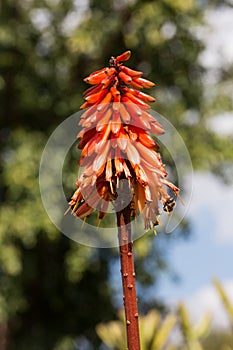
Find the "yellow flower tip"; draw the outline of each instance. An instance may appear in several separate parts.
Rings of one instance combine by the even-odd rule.
[[[72,213],[74,213],[76,210],[79,204],[79,202],[76,202],[76,203],[72,209]]]
[[[160,227],[162,227],[162,223],[158,217],[157,220],[157,221]]]
[[[176,194],[180,201],[183,206],[185,206],[185,203],[179,194],[178,192],[177,194]]]
[[[99,229],[101,222],[101,220],[98,216],[97,225],[97,229]]]
[[[65,217],[69,211],[70,211],[71,207],[70,205],[65,212],[64,215]]]
[[[83,218],[83,222],[81,228],[82,230],[86,222],[87,217],[85,217]]]
[[[155,236],[157,236],[157,232],[155,226],[153,228],[153,232]]]

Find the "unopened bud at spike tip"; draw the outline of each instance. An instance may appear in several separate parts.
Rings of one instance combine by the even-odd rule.
[[[129,60],[129,59],[131,55],[131,51],[129,50],[120,55],[116,57],[116,61],[119,62],[123,62]]]

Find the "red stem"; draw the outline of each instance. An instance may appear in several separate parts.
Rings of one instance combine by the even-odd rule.
[[[138,313],[138,309],[136,293],[136,283],[134,267],[133,244],[131,237],[130,210],[130,204],[123,209],[118,212],[116,210],[118,230],[119,247],[120,253],[121,269],[123,292],[124,307],[125,311],[126,324],[127,340],[128,350],[140,350],[140,338],[139,334]]]

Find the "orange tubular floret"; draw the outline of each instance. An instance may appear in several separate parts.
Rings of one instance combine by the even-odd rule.
[[[119,73],[119,77],[125,84],[129,84],[132,80],[132,77],[131,77],[123,72],[122,71]]]
[[[101,132],[108,124],[111,116],[112,115],[112,111],[111,108],[108,108],[107,112],[104,113],[103,116],[98,122],[96,126],[96,130],[97,132]]]
[[[141,108],[146,109],[150,109],[150,106],[135,96],[131,93],[130,92],[126,92],[125,96],[129,98],[132,102],[140,106]]]
[[[127,145],[126,150],[126,154],[127,152],[128,159],[132,165],[133,167],[138,164],[140,164],[140,156],[137,150],[134,145],[130,142]]]
[[[105,96],[107,93],[107,91],[106,90],[102,90],[96,93],[92,94],[91,94],[86,97],[85,98],[86,101],[90,103],[94,103],[93,104],[97,102],[102,100]]]
[[[92,77],[97,76],[101,74],[107,72],[105,71],[109,69],[109,67],[104,67],[106,68],[103,68],[94,72],[93,72],[88,76]]]
[[[150,150],[139,142],[138,141],[135,145],[141,156],[143,158],[149,163],[154,165],[155,166],[160,166],[160,164],[159,160],[155,151],[152,151]]]
[[[126,108],[123,102],[122,104],[121,102],[120,107],[120,112],[121,118],[123,122],[123,123],[128,124],[130,123],[131,117]]]
[[[86,102],[84,102],[80,107],[80,109],[84,109],[89,107],[92,105],[90,103]]]
[[[149,148],[156,148],[157,150],[157,145],[155,141],[154,141],[152,137],[145,132],[144,131],[139,133],[139,141],[145,146]]]
[[[151,103],[155,102],[155,98],[150,95],[144,93],[140,91],[134,89],[130,89],[129,87],[128,92],[129,92],[134,95],[141,100],[145,102],[151,102]]]
[[[110,76],[117,72],[115,68],[105,68],[101,70],[94,73],[93,73],[83,80],[86,82],[90,84],[98,84],[102,82],[107,76]]]
[[[94,208],[92,208],[86,203],[83,204],[76,210],[74,214],[80,218],[82,218],[88,216],[93,212]]]
[[[84,98],[92,94],[96,93],[102,89],[102,84],[97,84],[96,86],[92,86],[83,93],[83,96]]]
[[[105,73],[106,73],[107,76],[111,76],[115,74],[116,73],[116,69],[112,67],[113,68],[107,68]]]
[[[132,80],[130,84],[133,88],[139,89],[143,89],[143,85],[136,82],[137,81]]]
[[[125,128],[121,127],[121,131],[120,129],[117,139],[117,141],[119,148],[123,151],[125,151],[127,146],[127,144],[129,140],[129,139],[125,132],[124,133],[124,129]]]
[[[133,103],[127,96],[123,96],[122,98],[122,102],[126,103],[125,104],[125,106],[129,113],[132,117],[136,116],[137,117],[142,115],[142,111],[140,107]]]
[[[119,91],[116,87],[116,85],[113,85],[110,89],[111,92],[114,98],[121,95]]]
[[[106,89],[110,86],[111,86],[114,81],[115,81],[115,77],[113,76],[107,76],[102,82],[101,81],[102,89]]]
[[[158,136],[164,134],[164,131],[162,127],[157,124],[159,123],[151,123],[150,126],[150,132],[156,136]]]
[[[129,76],[133,78],[134,77],[141,77],[143,73],[142,72],[133,70],[125,66],[120,66],[120,70],[122,71]]]
[[[122,157],[121,153],[119,149],[117,149],[115,153],[115,157],[114,161],[116,172],[116,176],[120,175],[123,171]]]
[[[93,85],[96,84],[102,83],[101,82],[105,77],[106,79],[106,73],[104,72],[96,76],[90,76],[84,79],[85,82]]]
[[[106,166],[105,175],[106,173],[105,177],[106,181],[110,182],[113,174],[112,173],[112,152],[110,152],[110,154],[108,156]]]
[[[117,134],[118,133],[120,129],[122,124],[121,123],[120,117],[119,113],[115,112],[113,112],[111,124],[111,130],[113,134]]]
[[[111,93],[112,92],[108,92],[103,99],[98,102],[97,110],[100,111],[106,110],[108,107],[110,102],[112,101],[113,97]]]
[[[155,86],[156,85],[152,82],[143,78],[134,78],[133,81],[145,88],[151,88]]]

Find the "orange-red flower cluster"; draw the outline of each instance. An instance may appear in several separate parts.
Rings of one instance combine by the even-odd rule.
[[[158,151],[158,146],[150,134],[159,135],[165,132],[162,127],[150,114],[148,103],[156,101],[152,96],[146,94],[140,90],[153,87],[155,83],[142,78],[142,72],[130,69],[122,63],[130,58],[130,50],[121,55],[110,59],[110,66],[90,74],[84,81],[92,85],[84,94],[85,101],[81,108],[86,110],[82,114],[80,123],[82,129],[78,136],[81,140],[78,147],[82,152],[79,166],[83,167],[81,174],[76,183],[76,190],[69,204],[74,215],[83,218],[88,216],[96,209],[101,220],[105,216],[109,202],[116,199],[120,180],[124,179],[128,180],[131,197],[132,218],[139,213],[143,216],[146,228],[157,224],[160,213],[159,200],[163,205],[164,210],[170,212],[173,208],[176,201],[166,192],[166,185],[177,195],[180,190],[166,179],[167,174]]]

